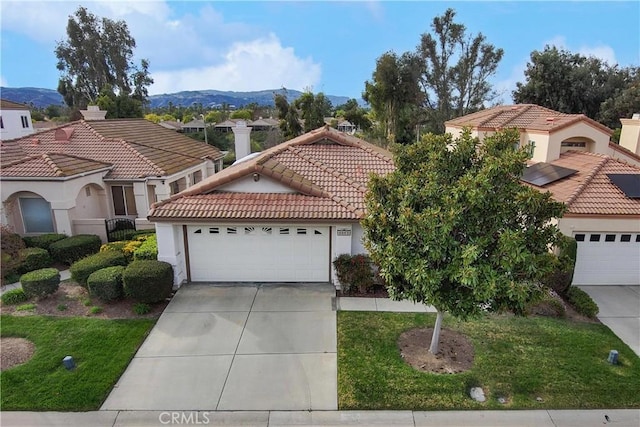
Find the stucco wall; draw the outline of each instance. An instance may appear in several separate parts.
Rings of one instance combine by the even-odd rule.
[[[4,110],[0,111],[2,117],[3,127],[0,131],[0,140],[7,140],[26,136],[34,133],[34,131],[30,111],[26,110]],[[26,116],[28,121],[28,128],[23,128],[21,116]]]
[[[357,254],[368,253],[363,243],[364,234],[364,230],[360,223],[354,223],[352,229],[351,254]]]
[[[569,217],[563,217],[558,222],[558,226],[561,232],[566,235],[572,236],[576,233],[585,232],[607,232],[618,233],[623,232],[636,233],[640,233],[640,218],[591,218]]]
[[[258,181],[255,181],[253,175],[249,175],[228,184],[219,187],[219,191],[225,191],[243,193],[295,193],[296,191],[266,176],[258,175]]]

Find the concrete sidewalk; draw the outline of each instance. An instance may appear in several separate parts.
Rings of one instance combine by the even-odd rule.
[[[5,412],[0,414],[0,424],[4,427],[143,427],[175,425],[282,427],[301,426],[384,426],[409,427],[489,427],[499,426],[522,427],[600,427],[608,425],[615,427],[638,427],[640,423],[640,409],[615,409],[613,410],[515,410],[493,411],[237,411],[231,412],[209,411],[104,411],[80,413],[34,412]],[[610,418],[607,422],[605,415]]]

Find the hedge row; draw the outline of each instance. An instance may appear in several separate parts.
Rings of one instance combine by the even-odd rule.
[[[53,243],[49,246],[52,257],[57,261],[69,265],[89,255],[99,252],[102,243],[100,237],[96,235],[90,235],[82,234],[66,238]]]
[[[125,266],[127,265],[127,261],[125,257],[122,253],[114,251],[105,251],[90,255],[72,264],[70,268],[71,278],[79,284],[85,287],[87,286],[87,278],[93,273],[104,268],[118,265]]]
[[[53,293],[58,289],[60,281],[60,275],[58,270],[54,268],[46,268],[26,273],[21,276],[20,280],[24,294],[29,298],[36,297],[43,297]]]

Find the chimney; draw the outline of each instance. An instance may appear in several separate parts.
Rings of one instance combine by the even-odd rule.
[[[105,118],[107,111],[100,110],[98,106],[91,106],[91,105],[87,107],[87,110],[80,110],[80,111],[83,116],[84,120],[105,120]]]
[[[634,113],[631,119],[624,118],[620,119],[622,126],[619,144],[623,147],[640,156],[640,113]]]
[[[236,122],[236,125],[232,127],[235,139],[235,147],[236,161],[241,159],[247,156],[251,153],[250,142],[250,136],[251,128],[247,126],[245,121],[239,120],[241,121]]]

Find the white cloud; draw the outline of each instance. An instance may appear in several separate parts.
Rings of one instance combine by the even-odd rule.
[[[564,49],[570,52],[577,53],[584,56],[597,58],[611,65],[616,65],[617,63],[616,55],[614,50],[611,46],[601,43],[590,46],[591,45],[583,45],[578,48],[569,45],[565,36],[556,36],[545,42],[544,45],[548,45],[555,46],[560,49]]]
[[[8,87],[8,83],[6,79],[5,80],[4,76],[0,75],[0,86],[7,87]]]
[[[367,1],[365,2],[365,6],[373,18],[378,21],[382,21],[384,17],[384,10],[383,6],[381,2],[377,0],[373,0],[371,1]]]
[[[321,71],[321,66],[314,62],[312,58],[301,58],[295,55],[293,48],[282,46],[280,41],[273,33],[265,38],[260,38],[247,42],[234,43],[224,55],[223,61],[217,64],[167,71],[152,72],[154,83],[149,89],[150,94],[168,93],[187,90],[198,90],[212,88],[224,90],[243,91],[285,87],[298,90],[316,85],[320,81]]]
[[[590,56],[595,57],[607,63],[612,66],[617,64],[615,52],[612,47],[602,44],[594,46],[582,46],[578,51],[581,55],[586,56]]]

